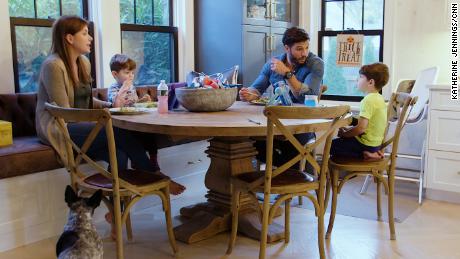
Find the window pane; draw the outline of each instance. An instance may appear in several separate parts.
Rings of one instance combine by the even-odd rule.
[[[122,52],[137,62],[135,85],[158,84],[160,80],[164,80],[167,82],[173,82],[173,63],[171,59],[173,50],[172,39],[173,35],[169,33],[148,32],[128,31],[122,31]]]
[[[58,18],[60,15],[59,4],[59,0],[38,0],[36,1],[37,7],[37,18],[42,18],[46,19],[51,18]]]
[[[346,1],[345,4],[345,29],[349,29],[360,30],[362,29],[362,0],[357,0],[353,1]]]
[[[33,18],[35,17],[34,8],[34,1],[32,0],[8,0],[9,8],[9,13],[10,17],[24,17]]]
[[[62,15],[76,15],[82,17],[83,17],[83,13],[82,0],[62,0]]]
[[[369,30],[375,29],[379,30],[383,29],[383,22],[384,0],[364,0],[364,29]]]
[[[332,37],[323,37],[323,51],[322,56],[325,63],[325,67],[324,84],[328,86],[328,90],[324,94],[331,95],[356,96],[364,96],[364,94],[357,89],[357,80],[359,77],[359,67],[337,67],[336,62],[336,36]],[[380,36],[364,36],[364,49],[363,64],[369,64],[379,61],[380,42]]]
[[[38,81],[41,65],[48,54],[51,46],[51,27],[46,27],[17,26],[15,30],[16,38],[16,49],[19,80],[19,92],[34,92],[38,90]]]
[[[152,16],[152,8],[153,8],[151,0],[137,0],[136,3],[136,24],[145,24],[152,25],[153,21]]]
[[[154,25],[163,26],[170,26],[169,18],[169,0],[154,0]]]
[[[343,30],[343,2],[326,2],[326,27],[325,25],[326,30]]]
[[[121,23],[135,24],[134,23],[134,0],[120,0],[120,17]]]

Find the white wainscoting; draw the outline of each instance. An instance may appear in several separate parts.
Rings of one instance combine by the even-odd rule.
[[[55,236],[60,235],[67,220],[67,206],[64,201],[65,186],[70,183],[70,177],[64,168],[27,175],[4,179],[0,180],[0,252],[8,250]],[[163,172],[173,179],[177,179],[206,171],[210,162],[204,151],[208,145],[207,141],[200,141],[159,150],[159,161]],[[159,204],[160,200],[155,197],[148,197],[134,206],[131,212],[135,213]],[[95,211],[94,220],[97,223],[104,220],[104,215],[107,211],[106,207],[102,205]],[[171,199],[181,199],[180,195],[171,197]]]

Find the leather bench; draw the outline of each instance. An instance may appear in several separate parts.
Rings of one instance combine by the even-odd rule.
[[[37,93],[17,93],[15,94],[0,94],[0,120],[11,121],[13,128],[13,145],[5,147],[0,147],[0,179],[28,174],[55,169],[63,167],[58,163],[54,150],[49,146],[42,144],[36,135],[35,124],[35,113],[37,101]],[[142,86],[137,88],[138,95],[142,96],[147,93],[152,97],[152,100],[156,100],[156,86]],[[172,91],[169,100],[170,107],[176,106],[177,101],[175,100],[174,89],[185,86],[187,83],[173,83],[168,85]],[[95,88],[93,91],[93,96],[101,100],[108,101],[107,88]],[[187,142],[172,142],[168,146]]]

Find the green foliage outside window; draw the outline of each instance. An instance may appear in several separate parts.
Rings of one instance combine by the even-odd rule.
[[[10,17],[38,18],[45,19],[51,18],[54,19],[58,18],[60,15],[59,4],[59,0],[36,0],[37,8],[37,17],[35,17],[34,0],[8,0]],[[82,7],[82,0],[61,0],[62,4],[62,15],[72,15],[83,16]]]
[[[18,87],[20,92],[36,92],[38,89],[38,80],[42,63],[49,54],[51,46],[51,24],[48,28],[34,25],[34,20],[32,20],[30,25],[18,26],[14,26],[17,63],[17,74],[19,85]],[[59,0],[36,0],[36,8],[37,18],[35,14],[34,0],[8,0],[10,17],[19,18],[46,19],[57,19],[60,15],[59,4]],[[62,15],[74,15],[83,16],[82,0],[61,0],[62,8]]]
[[[172,60],[173,42],[171,33],[165,33],[145,31],[125,31],[122,31],[122,52],[134,59],[137,63],[137,72],[135,81],[135,85],[157,84],[162,80],[169,82],[173,82],[173,64]],[[152,6],[152,0],[136,0],[136,6],[134,6],[134,0],[120,0],[120,17],[121,23],[128,24],[164,26],[169,26],[169,0],[154,0]]]
[[[121,23],[128,24],[152,25],[159,26],[169,26],[169,0],[136,0],[136,6],[134,6],[134,0],[120,0],[120,19]],[[135,15],[134,9],[137,13]]]

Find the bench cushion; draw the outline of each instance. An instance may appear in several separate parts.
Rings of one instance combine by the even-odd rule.
[[[42,144],[37,137],[18,137],[14,138],[13,145],[0,148],[0,163],[1,167],[0,172],[0,179],[17,176],[60,168],[63,167],[57,162],[55,151],[49,146]]]

